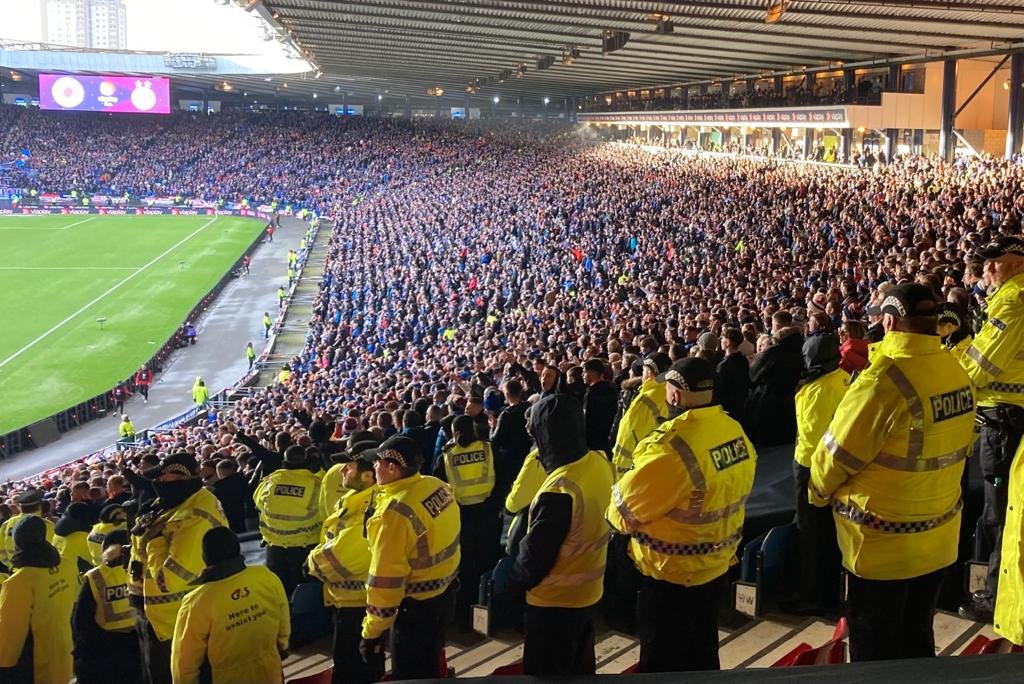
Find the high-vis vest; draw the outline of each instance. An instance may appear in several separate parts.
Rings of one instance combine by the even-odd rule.
[[[126,529],[126,522],[114,522],[110,523],[100,522],[94,525],[88,535],[87,539],[89,552],[93,565],[97,566],[102,564],[102,559],[103,545],[107,535],[116,530],[122,530]]]
[[[430,599],[443,593],[456,578],[461,556],[459,538],[461,528],[459,507],[450,485],[434,477],[414,474],[379,487],[374,513],[367,521],[366,526],[371,555],[370,568],[367,584],[367,614],[363,622],[362,636],[369,639],[379,637],[394,621],[403,598],[407,596],[416,600]]]
[[[699,586],[718,578],[735,562],[736,550],[742,537],[746,501],[753,485],[757,455],[741,426],[718,405],[689,410],[663,424],[637,446],[635,466],[613,488],[608,518],[614,528],[630,536],[629,552],[640,572],[648,577],[684,586]]]
[[[0,587],[0,625],[4,626],[0,638],[0,668],[12,668],[17,664],[25,648],[29,646],[32,650],[30,655],[34,671],[34,683],[39,684],[64,684],[72,678],[72,652],[71,615],[79,587],[77,571],[73,564],[64,561],[56,568],[23,567],[16,569]],[[27,640],[30,634],[33,638],[30,647]]]
[[[838,369],[817,378],[803,386],[796,394],[795,401],[797,424],[797,438],[793,459],[802,467],[809,468],[813,452],[832,419],[839,404],[849,385],[850,377],[844,370]]]
[[[33,515],[40,517],[38,513],[20,513],[13,516],[0,525],[0,562],[9,568],[11,567],[11,558],[15,550],[13,539],[13,532],[16,526],[26,517]],[[47,518],[43,518],[46,528],[45,536],[47,541],[52,543],[54,532],[54,523]]]
[[[954,345],[947,348],[957,361],[961,363],[961,365],[965,365],[964,356],[967,350],[973,343],[973,337],[967,336]]]
[[[442,455],[445,473],[448,482],[452,485],[456,499],[460,506],[465,506],[482,503],[490,496],[495,484],[494,460],[490,444],[477,439],[466,447],[453,445],[443,450]]]
[[[630,470],[633,466],[633,453],[638,443],[653,431],[668,413],[667,402],[664,383],[651,380],[645,382],[621,419],[612,453],[612,461],[614,465],[617,479]]]
[[[1003,532],[1001,567],[995,605],[994,628],[997,633],[1015,644],[1024,645],[1024,568],[1021,564],[1023,557],[1021,543],[1024,526],[1021,521],[1024,516],[1024,458],[1014,458],[1010,473],[1005,526]]]
[[[890,331],[880,344],[871,366],[852,383],[812,457],[809,499],[816,505],[831,504],[845,567],[859,577],[877,580],[894,580],[918,577],[946,567],[956,561],[962,504],[960,478],[972,444],[975,415],[975,395],[967,374],[934,336]]]
[[[136,615],[129,603],[128,584],[128,572],[120,565],[113,566],[99,565],[86,573],[84,577],[88,584],[96,605],[95,620],[98,626],[107,632],[129,632],[134,630]]]
[[[323,584],[325,604],[336,607],[361,607],[366,605],[366,580],[370,566],[370,554],[368,542],[364,534],[365,515],[377,488],[372,486],[362,491],[351,491],[340,501],[338,510],[324,521],[321,543],[310,552],[306,563],[309,574],[321,580]]]
[[[321,514],[325,520],[337,511],[339,502],[350,492],[343,484],[343,469],[346,463],[340,463],[331,466],[324,474],[321,480],[320,503]]]
[[[548,476],[539,461],[537,448],[533,448],[527,455],[505,501],[506,510],[515,514],[527,509]]]
[[[568,534],[549,573],[526,594],[526,602],[532,606],[578,608],[590,606],[598,602],[603,594],[603,581],[607,557],[607,547],[611,532],[604,516],[610,500],[614,475],[604,451],[590,451],[578,460],[555,469],[547,476],[534,500],[544,493],[566,494],[572,499],[572,517]]]
[[[162,641],[171,639],[178,610],[184,597],[194,588],[193,583],[206,566],[202,556],[202,539],[211,528],[228,525],[218,501],[208,489],[201,489],[178,506],[161,514],[150,524],[140,540],[139,558],[143,563],[143,587],[145,614],[158,638]]]
[[[266,684],[283,682],[281,652],[288,648],[290,633],[290,618],[289,607],[282,583],[270,570],[263,566],[253,566],[221,579],[202,583],[184,599],[174,630],[171,655],[171,672],[174,684],[200,684],[200,671],[204,662],[208,663],[212,682],[216,684]]]
[[[1024,407],[1024,274],[1018,274],[1002,284],[988,300],[988,319],[961,358],[961,362],[977,391],[978,404],[985,406],[1006,403]]]
[[[321,479],[305,468],[295,469],[283,469],[275,471],[262,480],[255,493],[254,498],[259,514],[259,526],[262,537],[268,545],[288,548],[313,546],[318,543],[323,519],[320,507],[320,497]]]
[[[78,570],[82,574],[94,566],[88,546],[88,534],[82,530],[65,536],[55,535],[52,543],[62,557],[68,559]]]

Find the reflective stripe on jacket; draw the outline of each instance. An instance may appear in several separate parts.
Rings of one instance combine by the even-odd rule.
[[[1024,274],[1018,274],[1002,284],[988,300],[988,318],[977,335],[964,352],[960,360],[977,391],[978,404],[986,406],[1005,403],[1024,407]]]
[[[809,498],[816,506],[831,503],[845,567],[861,578],[881,580],[905,579],[921,576],[948,566],[956,560],[960,525],[961,493],[960,478],[974,438],[975,396],[968,376],[935,336],[890,331],[878,348],[871,366],[853,382],[812,457]]]
[[[608,510],[608,519],[616,529],[631,536],[629,552],[640,572],[646,576],[684,586],[702,585],[724,574],[735,561],[736,550],[742,536],[746,502],[753,484],[757,455],[741,426],[717,405],[690,410],[664,423],[637,446],[635,467],[613,487],[613,500]]]
[[[119,565],[112,567],[101,565],[87,572],[84,577],[88,584],[96,605],[95,618],[96,624],[105,631],[118,632],[129,632],[135,630],[136,612],[130,605],[128,598],[128,575],[126,570]]]
[[[261,481],[254,495],[254,499],[259,515],[259,525],[261,536],[268,545],[288,548],[313,546],[318,543],[323,519],[321,508],[321,479],[305,468],[276,470]]]
[[[612,452],[612,461],[617,479],[633,467],[635,449],[639,442],[650,434],[667,415],[668,410],[664,384],[651,379],[643,385],[621,419]]]
[[[848,388],[850,377],[843,369],[837,369],[806,384],[797,392],[795,401],[797,422],[797,440],[794,453],[794,460],[803,467],[809,468],[813,452],[832,419],[841,400]]]
[[[446,479],[452,486],[457,502],[462,506],[482,503],[490,496],[495,484],[494,459],[490,444],[477,440],[465,447],[454,445],[441,451]]]
[[[370,566],[370,554],[368,542],[364,534],[365,514],[377,489],[375,485],[361,491],[351,491],[341,499],[338,510],[324,521],[320,544],[310,552],[306,563],[308,574],[323,581],[324,604],[336,607],[361,607],[366,605],[366,580]]]

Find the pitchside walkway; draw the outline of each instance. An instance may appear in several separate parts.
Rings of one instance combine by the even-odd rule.
[[[125,410],[138,430],[151,427],[182,413],[192,407],[191,388],[197,376],[202,377],[212,393],[234,383],[247,371],[247,363],[244,352],[247,341],[252,341],[258,352],[263,348],[261,317],[265,310],[276,316],[278,286],[286,283],[288,248],[297,249],[307,224],[295,219],[281,217],[281,230],[275,231],[274,242],[263,244],[254,252],[249,276],[236,279],[229,283],[204,316],[197,322],[198,338],[196,345],[174,352],[156,378],[146,405],[137,394],[127,402]],[[30,476],[108,446],[117,440],[118,419],[108,417],[95,420],[62,435],[61,439],[46,447],[17,454],[5,461],[0,461],[0,479],[18,479]]]

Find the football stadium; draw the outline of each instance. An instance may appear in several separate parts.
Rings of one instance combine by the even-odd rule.
[[[1018,681],[1024,632],[1024,0],[703,0],[699,2],[433,0],[23,0],[0,10],[0,684],[333,684],[460,679],[587,682],[900,681]]]

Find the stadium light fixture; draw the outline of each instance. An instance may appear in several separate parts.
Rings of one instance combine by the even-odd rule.
[[[544,97],[543,100],[543,102],[545,106],[549,104],[550,102],[550,98],[548,97]]]
[[[383,99],[383,95],[382,94],[378,94],[377,96],[377,100],[380,101]]]
[[[492,98],[494,104],[498,104],[500,101],[500,97],[496,95]]]
[[[318,95],[315,91],[312,95],[313,99],[317,99],[318,97]]]

